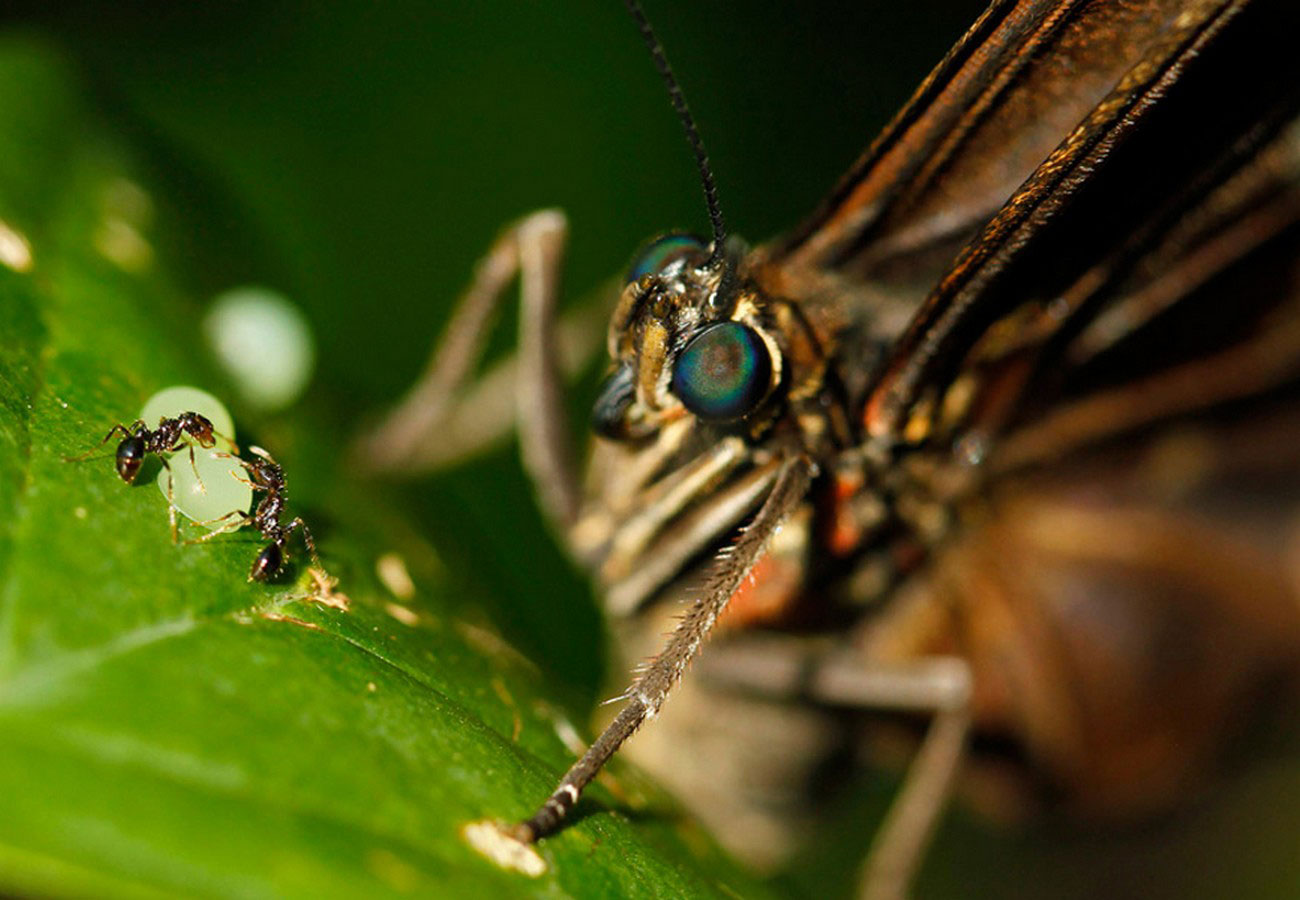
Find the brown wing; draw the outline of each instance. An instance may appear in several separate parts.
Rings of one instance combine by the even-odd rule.
[[[1300,140],[1290,131],[1155,236],[1154,229],[1136,231],[1118,250],[1102,257],[1047,303],[1031,298],[986,331],[962,361],[962,374],[953,386],[968,393],[967,406],[960,409],[949,400],[934,404],[936,421],[911,427],[943,442],[960,440],[964,457],[981,458],[995,436],[998,440],[987,468],[1002,475],[1029,466],[1059,462],[1074,451],[1178,417],[1267,396],[1286,402],[1286,386],[1300,378]]]
[[[779,245],[780,259],[796,266],[847,269],[864,278],[881,277],[893,264],[912,269],[911,258],[937,244],[948,262],[954,249],[984,223],[1162,36],[1187,5],[1186,0],[1153,0],[1149,2],[1058,0],[996,0],[949,53],[813,216]]]
[[[1144,2],[995,3],[951,53],[823,207],[799,232],[772,250],[772,260],[796,267],[815,266],[904,296],[926,282],[931,286],[864,400],[863,421],[871,435],[896,439],[923,399],[933,407],[978,343],[984,358],[1033,341],[1039,344],[1035,360],[1022,360],[1021,385],[1048,369],[1054,381],[1083,351],[1061,358],[1062,346],[1102,314],[1192,255],[1202,241],[1182,225],[1187,219],[1241,216],[1246,206],[1266,204],[1295,177],[1286,162],[1276,162],[1249,198],[1223,196],[1222,186],[1250,166],[1295,112],[1300,96],[1300,61],[1288,46],[1300,27],[1300,6],[1283,0],[1148,0]],[[1286,210],[1276,210],[1273,218],[1239,230],[1238,258],[1285,229]],[[908,438],[931,437],[933,423],[922,423]],[[971,240],[952,262],[953,239]],[[1181,297],[1165,297],[1163,307],[1175,307]],[[1019,396],[1002,384],[1001,398]],[[1006,339],[1028,322],[1035,327]]]
[[[925,603],[895,603],[870,625],[881,656],[906,656],[962,648],[976,668],[981,732],[1012,736],[1077,805],[1099,813],[1165,802],[1203,771],[1269,678],[1295,676],[1300,647],[1295,561],[1297,384],[1300,379],[1300,140],[1288,129],[1300,102],[1300,56],[1289,47],[1300,30],[1300,5],[1284,0],[997,4],[989,10],[810,222],[773,251],[773,259],[901,294],[928,280],[928,291],[861,399],[867,433],[955,463],[951,490],[934,478],[933,494],[958,501],[960,523],[914,583]],[[953,238],[967,242],[953,261]]]
[[[941,553],[908,595],[867,628],[874,655],[903,659],[960,648],[976,672],[976,722],[983,737],[1012,738],[1051,798],[1082,814],[1106,816],[1162,808],[1219,768],[1244,725],[1294,718],[1294,699],[1300,667],[1300,481],[1300,412],[1292,411],[1186,425],[1121,449],[1077,456],[1070,464],[999,482],[956,540]],[[1007,759],[992,752],[975,771],[988,777],[1006,769]],[[1020,799],[1044,800],[1040,791]]]
[[[1115,87],[994,216],[935,287],[892,352],[888,366],[866,402],[864,420],[870,434],[884,436],[896,431],[922,392],[958,370],[967,352],[998,320],[1032,300],[1050,314],[1053,303],[1103,260],[1112,260],[1103,281],[1113,285],[1124,268],[1246,162],[1295,110],[1300,71],[1288,43],[1300,23],[1300,8],[1283,0],[1191,3]],[[1104,306],[1105,292],[1096,291],[1060,316],[1063,328],[1077,328]]]

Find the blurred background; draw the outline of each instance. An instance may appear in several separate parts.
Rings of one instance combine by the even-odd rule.
[[[364,419],[395,399],[416,375],[476,262],[502,227],[526,212],[554,205],[567,211],[571,228],[565,303],[587,302],[649,236],[671,228],[707,228],[693,163],[657,76],[621,5],[613,0],[422,2],[416,0],[181,4],[161,2],[10,4],[3,23],[6,35],[49,43],[78,69],[106,121],[142,152],[173,227],[159,237],[185,256],[197,305],[238,284],[255,283],[280,291],[305,311],[317,338],[317,372],[301,411],[342,446]],[[756,243],[795,225],[817,202],[984,5],[980,0],[750,2],[719,4],[648,0],[646,4],[701,125],[732,231]],[[993,833],[959,813],[941,837],[921,896],[1093,896],[1100,883],[1132,896],[1300,896],[1295,782],[1267,775],[1191,816],[1114,834]],[[599,698],[606,675],[603,629],[589,588],[546,536],[511,445],[392,496],[429,536],[474,603],[580,705]],[[813,853],[781,882],[795,895],[816,896],[851,872],[894,782],[877,777],[840,814],[842,840]],[[571,393],[575,426],[580,427],[594,392],[594,370]],[[301,475],[306,496],[323,491],[338,473],[325,465]],[[1258,826],[1259,806],[1290,796],[1274,827]],[[510,313],[494,338],[493,353],[504,353],[513,342]]]

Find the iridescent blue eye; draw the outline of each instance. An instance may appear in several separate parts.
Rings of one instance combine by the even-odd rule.
[[[753,411],[763,400],[771,386],[772,360],[764,341],[753,329],[739,322],[725,321],[708,326],[690,339],[675,364],[672,379],[672,391],[689,411],[705,421],[726,422],[741,418]]]
[[[660,272],[671,263],[686,256],[703,254],[706,245],[698,238],[687,233],[671,233],[653,240],[640,251],[634,260],[628,272],[626,283],[638,281],[644,276]]]

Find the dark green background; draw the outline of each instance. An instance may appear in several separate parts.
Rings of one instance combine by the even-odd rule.
[[[567,297],[577,302],[622,268],[639,241],[668,227],[704,228],[705,220],[690,156],[646,54],[618,2],[334,3],[209,4],[38,4],[12,12],[8,30],[34,32],[72,60],[107,121],[145,155],[172,226],[160,237],[186,258],[195,304],[235,283],[256,282],[282,290],[308,311],[319,340],[321,366],[301,415],[343,444],[364,417],[397,395],[416,373],[476,260],[504,223],[541,206],[565,208],[572,228]],[[733,231],[757,241],[792,226],[819,199],[981,7],[979,1],[694,3],[665,0],[647,4],[698,117],[716,169],[724,208]],[[1040,833],[1020,838],[991,835],[958,816],[940,839],[923,895],[1090,896],[1106,884],[1113,896],[1300,895],[1295,778],[1276,827],[1255,811],[1274,798],[1276,777],[1267,774],[1188,817],[1117,836]],[[463,588],[464,602],[483,609],[578,707],[600,696],[605,675],[602,631],[589,590],[545,535],[510,447],[414,488],[388,491],[430,537]],[[856,810],[843,811],[845,838],[817,850],[787,884],[809,896],[846,877],[871,830],[891,785],[873,779]],[[325,460],[294,474],[298,496],[319,504],[343,476]],[[590,377],[574,391],[575,422],[592,395]]]

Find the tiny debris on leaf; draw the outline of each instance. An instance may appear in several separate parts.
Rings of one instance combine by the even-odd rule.
[[[533,878],[539,877],[547,871],[547,864],[534,848],[507,835],[499,823],[484,820],[466,824],[461,831],[466,842],[475,850],[500,867],[514,870]]]
[[[311,566],[306,570],[313,583],[311,589],[306,596],[307,599],[344,612],[348,611],[351,602],[349,596],[335,590],[339,582],[337,578],[331,575],[323,569],[316,566]]]
[[[265,611],[260,613],[261,618],[275,622],[281,622],[290,624],[316,631],[323,631],[323,629],[318,625],[296,617],[269,611]]]

